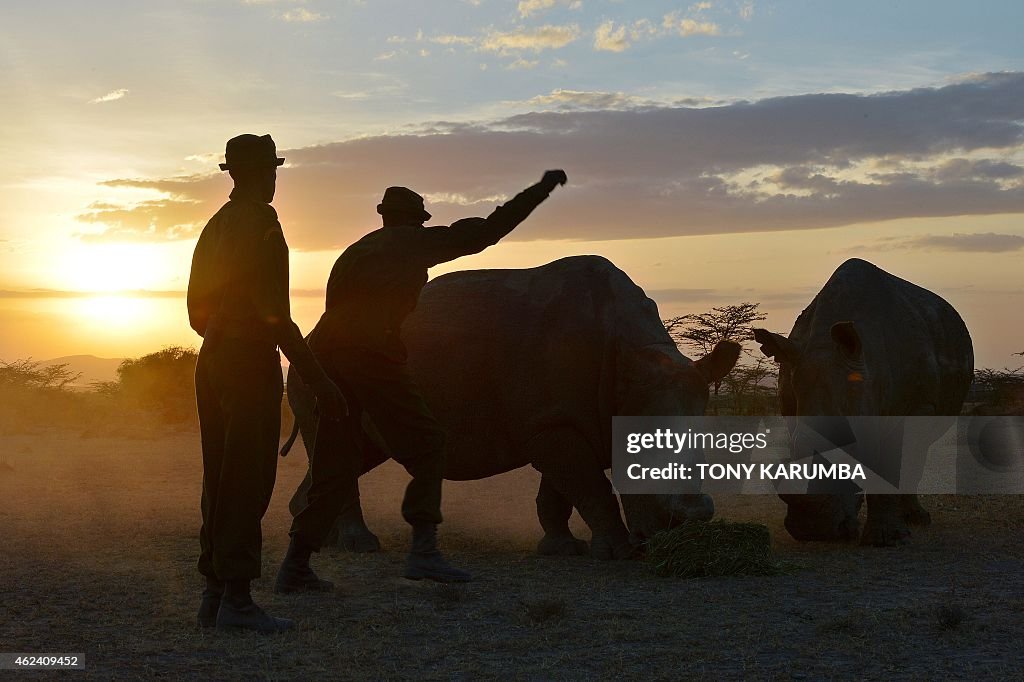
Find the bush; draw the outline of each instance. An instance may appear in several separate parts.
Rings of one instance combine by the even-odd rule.
[[[114,387],[106,383],[95,387],[97,391],[124,401],[127,405],[156,413],[163,422],[171,424],[193,423],[197,421],[194,378],[196,363],[198,356],[196,349],[170,345],[159,351],[134,359],[125,359],[117,369],[118,381]]]
[[[80,376],[68,370],[66,363],[45,367],[29,358],[10,362],[0,361],[0,402],[4,408],[0,412],[0,433],[16,433],[43,427],[64,426],[77,415],[77,396],[67,389],[68,385]]]
[[[10,362],[0,361],[0,390],[12,391],[54,390],[58,391],[65,390],[68,385],[78,379],[82,375],[70,371],[66,363],[56,364],[44,367],[30,358]]]
[[[81,376],[62,364],[44,367],[30,358],[8,362],[0,361],[0,433],[17,433],[55,428],[78,429],[82,435],[94,436],[105,435],[146,434],[155,426],[191,429],[198,425],[194,380],[197,352],[192,348],[170,346],[138,358],[124,360],[117,369],[117,381],[94,382],[88,391],[72,390],[68,386]],[[294,418],[286,402],[282,400],[282,428],[285,434],[290,432]]]
[[[1024,414],[1024,368],[998,370],[985,368],[975,371],[974,381],[967,402],[976,404],[971,413],[981,415],[1017,415]]]

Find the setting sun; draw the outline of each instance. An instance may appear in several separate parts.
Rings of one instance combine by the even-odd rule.
[[[173,255],[166,245],[127,243],[103,244],[80,243],[71,245],[62,255],[62,261],[57,273],[61,288],[73,291],[106,292],[119,292],[143,290],[167,290],[188,265],[188,260],[181,260],[177,253],[180,249],[175,247]]]
[[[74,313],[80,324],[91,327],[96,327],[109,332],[117,332],[142,326],[147,326],[153,322],[154,309],[145,299],[121,295],[86,296],[74,302]]]

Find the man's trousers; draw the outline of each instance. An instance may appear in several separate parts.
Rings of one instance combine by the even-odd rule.
[[[196,392],[202,443],[204,471],[201,508],[203,521],[200,536],[201,554],[197,565],[201,574],[223,581],[258,578],[261,571],[261,521],[268,507],[275,483],[280,432],[283,383],[279,354],[274,346],[262,340],[207,336],[199,353],[196,370]]]
[[[445,436],[408,372],[407,365],[370,352],[352,349],[342,349],[317,355],[321,365],[346,396],[350,413],[348,418],[335,422],[321,416],[311,457],[311,482],[307,505],[293,520],[291,532],[309,546],[319,549],[342,509],[354,499],[363,465],[362,447],[366,437],[362,431],[360,413],[368,413],[394,459],[403,465],[412,477],[402,501],[402,515],[409,524],[436,524],[442,521],[440,506],[444,464]]]

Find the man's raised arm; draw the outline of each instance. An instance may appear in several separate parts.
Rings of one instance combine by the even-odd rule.
[[[528,217],[537,206],[545,200],[556,187],[567,183],[567,176],[563,170],[548,170],[540,181],[522,191],[509,201],[495,209],[487,218],[468,218],[457,221],[450,226],[426,228],[423,234],[424,247],[422,252],[426,257],[428,267],[463,256],[477,253],[498,242]]]

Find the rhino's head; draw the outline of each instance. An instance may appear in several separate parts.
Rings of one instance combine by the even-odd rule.
[[[661,531],[671,529],[686,521],[708,521],[714,516],[714,501],[708,494],[645,495],[621,494],[620,499],[630,535],[631,544],[639,545]]]
[[[762,352],[779,363],[779,396],[782,415],[803,416],[868,415],[877,413],[877,407],[871,391],[869,369],[865,363],[862,340],[854,322],[845,321],[832,324],[827,338],[812,338],[801,346],[784,336],[761,329],[754,329],[754,338],[760,344]]]
[[[754,338],[761,346],[761,352],[779,362],[779,379],[778,386],[781,414],[794,417],[871,415],[879,413],[875,396],[871,388],[869,369],[865,362],[863,342],[853,322],[843,321],[831,325],[827,338],[812,338],[801,346],[784,336],[761,329],[754,329]],[[849,539],[856,536],[860,498],[852,492],[840,495],[789,495],[781,496],[788,506],[785,526],[795,539],[832,541]],[[808,426],[796,420],[790,420],[790,440],[798,451],[797,440],[810,431],[801,431]]]
[[[629,363],[623,369],[627,388],[620,393],[619,413],[628,415],[685,416],[704,415],[709,397],[709,385],[722,379],[736,364],[741,348],[740,344],[723,340],[709,354],[692,362],[673,349],[663,352],[650,347],[633,354]],[[657,533],[689,520],[710,520],[715,512],[711,496],[693,493],[665,495],[620,495],[623,511],[634,543],[642,542]]]
[[[637,416],[704,415],[709,397],[709,385],[721,380],[735,365],[741,349],[740,344],[732,341],[722,341],[717,344],[711,352],[695,361],[689,360],[670,344],[659,344],[637,348],[631,348],[620,355],[616,403],[617,414]]]

